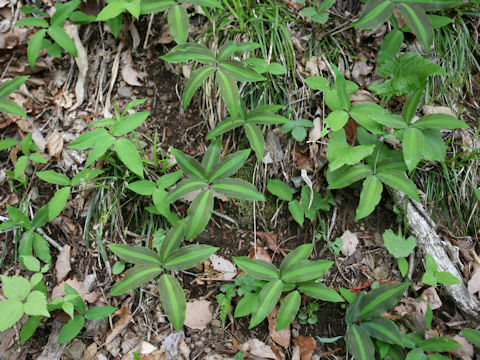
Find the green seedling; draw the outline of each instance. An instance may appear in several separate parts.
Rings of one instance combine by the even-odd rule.
[[[307,130],[304,128],[309,128],[313,127],[313,122],[309,120],[303,119],[296,119],[298,120],[291,121],[283,125],[280,129],[282,133],[289,133],[294,137],[296,141],[300,142],[305,140],[307,136]]]
[[[307,306],[306,310],[298,313],[298,315],[299,323],[303,325],[309,324],[312,325],[317,323],[318,319],[317,315],[315,313],[319,308],[319,304],[315,302],[309,302]]]
[[[397,235],[391,230],[389,229],[384,232],[382,236],[384,241],[385,246],[391,255],[392,255],[397,259],[400,272],[403,278],[405,277],[408,271],[408,263],[406,259],[413,251],[415,248],[417,243],[415,238],[411,236],[407,238],[402,237],[400,227]]]
[[[329,16],[327,10],[331,8],[335,4],[336,0],[328,0],[320,1],[316,0],[318,1],[313,1],[314,6],[305,7],[301,12],[301,15],[305,17],[311,18],[312,22],[319,24],[325,24],[328,20]]]
[[[422,282],[427,285],[434,286],[438,284],[449,285],[460,284],[460,280],[453,275],[449,272],[441,272],[437,271],[437,264],[434,258],[429,254],[426,255],[426,260],[425,264],[426,270],[422,277]]]

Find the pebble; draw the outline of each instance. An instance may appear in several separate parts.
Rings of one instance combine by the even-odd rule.
[[[292,335],[293,338],[297,338],[299,335],[299,331],[296,329],[294,327],[291,331]]]
[[[204,343],[206,341],[206,337],[202,336],[201,338],[200,336],[200,341]]]
[[[198,334],[194,334],[190,337],[193,338],[191,339],[195,341],[199,339],[199,335]]]
[[[199,347],[204,345],[205,344],[201,341],[197,341],[194,343],[196,344],[194,345]]]
[[[79,340],[76,340],[66,347],[64,354],[69,360],[81,360],[83,355],[84,349],[85,351],[86,346],[83,342]]]
[[[216,319],[215,319],[211,321],[211,325],[214,327],[218,328],[222,326],[220,325],[222,325],[220,320]]]
[[[118,96],[122,98],[129,99],[131,98],[132,94],[131,88],[126,86],[123,86],[118,88]]]
[[[154,90],[150,88],[149,87],[146,91],[147,96],[153,96],[154,94]]]

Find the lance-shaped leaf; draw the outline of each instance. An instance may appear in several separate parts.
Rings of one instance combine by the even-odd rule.
[[[220,2],[219,2],[216,0],[188,0],[188,3],[194,4],[195,5],[208,7],[213,8],[217,8],[222,9],[223,7]]]
[[[65,206],[67,201],[70,194],[71,188],[69,187],[64,187],[57,191],[49,202],[48,205],[48,217],[49,221],[50,221],[56,218],[61,212]]]
[[[166,174],[158,178],[156,182],[156,186],[161,189],[166,189],[166,188],[171,186],[176,183],[181,176],[183,172],[179,170],[172,173]]]
[[[254,151],[256,153],[257,159],[259,163],[262,161],[265,149],[265,143],[262,131],[261,131],[257,125],[249,123],[246,123],[244,127],[245,131],[247,137],[251,147]]]
[[[246,118],[247,123],[252,123],[256,124],[269,125],[282,124],[290,122],[288,119],[282,116],[274,114],[270,111],[264,110],[259,110],[255,109],[248,114]]]
[[[208,224],[210,220],[212,211],[213,211],[214,199],[212,192],[210,190],[206,190],[198,194],[192,202],[187,212],[188,216],[186,220],[186,230],[185,237],[187,240],[191,239],[201,233],[205,229]]]
[[[172,153],[176,160],[177,164],[187,177],[194,177],[202,179],[206,178],[205,177],[205,172],[200,163],[196,159],[189,155],[182,152],[182,151],[172,148]]]
[[[424,91],[424,87],[420,87],[420,88],[410,93],[407,97],[402,109],[402,116],[406,123],[409,124],[413,118],[420,103]]]
[[[77,150],[82,150],[87,149],[93,147],[97,144],[103,142],[105,138],[110,136],[105,129],[95,129],[95,130],[84,133],[78,137],[71,143],[70,142],[69,148]]]
[[[480,332],[479,330],[471,329],[463,329],[461,332],[462,336],[463,334],[467,340],[474,345],[478,347],[480,347]]]
[[[85,314],[85,319],[90,320],[97,320],[105,318],[111,316],[114,312],[118,310],[118,308],[111,306],[95,306],[97,307],[90,308]]]
[[[288,208],[294,220],[301,226],[303,226],[304,218],[305,214],[302,206],[299,201],[295,199],[295,200],[290,201],[288,204]]]
[[[241,62],[237,60],[225,60],[219,63],[220,68],[229,74],[234,80],[250,82],[266,80],[266,78],[259,74],[254,70],[246,64]]]
[[[363,159],[372,153],[375,145],[366,145],[350,146],[347,142],[344,128],[331,134],[326,153],[327,158],[330,163],[328,168],[332,171],[339,168],[344,165],[356,165]]]
[[[187,43],[175,46],[169,53],[160,58],[166,61],[173,63],[186,62],[192,60],[205,64],[211,64],[216,63],[216,59],[214,55],[208,48],[203,45],[194,43]]]
[[[280,275],[280,271],[272,264],[264,260],[252,259],[246,256],[241,257],[234,257],[235,264],[243,271],[248,275],[258,279],[262,280],[271,281],[269,280],[279,279]]]
[[[56,25],[63,26],[65,22],[77,7],[80,5],[81,1],[79,0],[74,0],[61,4],[63,3],[56,3],[55,6],[56,10],[54,14],[52,16],[50,20],[50,25]]]
[[[144,178],[143,171],[143,165],[138,151],[132,141],[128,139],[124,138],[118,138],[114,145],[115,150],[119,158],[127,167],[130,170],[141,178]]]
[[[174,270],[178,271],[185,270],[192,268],[202,263],[218,250],[218,248],[206,245],[199,245],[196,244],[184,246],[171,252],[165,263],[165,268],[168,270]]]
[[[62,328],[58,336],[57,344],[65,343],[71,340],[77,336],[83,328],[85,321],[84,317],[80,315],[76,315],[73,319],[70,319]]]
[[[409,171],[412,171],[417,165],[420,160],[422,154],[424,149],[424,140],[423,133],[419,129],[413,128],[408,128],[405,132],[403,140],[403,154],[405,162]]]
[[[23,117],[26,118],[27,116],[25,112],[22,107],[20,107],[17,103],[12,100],[5,98],[1,99],[0,97],[0,112],[4,112],[5,113]]]
[[[170,192],[168,194],[165,200],[165,202],[169,203],[173,203],[181,197],[194,191],[203,189],[209,185],[203,180],[195,179],[183,179],[178,183],[176,188]]]
[[[357,221],[371,214],[379,202],[380,202],[383,189],[383,186],[380,180],[375,176],[369,175],[363,183],[359,204],[356,211],[356,215],[354,220]]]
[[[313,298],[325,301],[332,302],[343,302],[344,300],[335,290],[328,287],[325,284],[317,282],[309,282],[300,284],[298,288],[303,293]]]
[[[156,252],[148,248],[141,246],[132,246],[124,244],[109,244],[108,246],[111,251],[116,255],[122,259],[126,261],[134,264],[151,265],[161,265],[162,261]]]
[[[395,344],[403,346],[402,336],[397,326],[393,321],[386,319],[382,317],[379,317],[367,322],[363,322],[359,325],[367,332],[368,335],[372,337],[391,344]]]
[[[281,295],[282,291],[283,284],[281,280],[277,279],[271,281],[264,286],[258,295],[258,299],[248,328],[252,328],[262,322],[273,309],[277,303]]]
[[[293,291],[286,296],[283,300],[279,308],[277,317],[276,322],[276,331],[280,331],[288,326],[292,323],[296,316],[300,307],[301,299],[301,294],[297,291]]]
[[[220,94],[224,102],[229,113],[232,118],[236,118],[240,110],[240,96],[238,88],[236,83],[232,76],[227,72],[221,69],[216,72],[216,80],[220,90]]]
[[[209,140],[219,136],[220,135],[234,129],[239,127],[245,124],[245,120],[238,118],[234,120],[227,118],[219,123],[214,129],[209,132],[205,140]]]
[[[447,337],[434,337],[425,340],[418,345],[418,347],[425,351],[434,351],[443,352],[452,351],[461,347],[459,343],[452,339]]]
[[[332,67],[336,77],[335,80],[334,88],[336,91],[338,99],[338,101],[343,111],[344,110],[349,110],[350,108],[350,100],[349,95],[347,91],[347,86],[345,78],[341,72],[340,72],[336,66],[332,65]]]
[[[349,327],[346,334],[345,339],[346,345],[348,350],[353,356],[357,360],[368,360],[375,359],[375,348],[370,338],[366,332],[358,325],[354,324]]]
[[[398,8],[406,22],[413,31],[426,50],[427,54],[429,53],[431,45],[433,41],[433,29],[431,23],[424,10],[420,6],[413,4],[402,3],[398,4]]]
[[[250,315],[253,311],[257,302],[258,296],[258,295],[254,293],[243,296],[241,299],[238,303],[235,308],[234,316],[235,318],[242,317]]]
[[[283,281],[291,283],[307,282],[308,281],[317,279],[323,276],[333,264],[333,261],[319,260],[313,261],[305,260],[301,260],[297,262],[295,266],[290,266],[283,270],[281,274],[281,277]]]
[[[55,184],[63,186],[67,186],[70,185],[70,179],[65,175],[61,173],[56,172],[52,170],[48,170],[44,171],[40,171],[35,174],[41,179],[49,183]]]
[[[228,40],[219,48],[219,51],[217,57],[218,61],[221,61],[230,56],[233,55],[236,49],[236,45],[234,41]]]
[[[30,77],[28,76],[18,76],[10,80],[8,80],[0,84],[0,98],[6,97],[7,96],[19,89],[22,84]]]
[[[403,294],[410,284],[408,283],[399,283],[393,284],[383,284],[368,293],[362,300],[360,306],[361,309],[357,320],[368,320],[377,317],[389,309],[399,301],[403,296]]]
[[[160,258],[163,263],[169,256],[173,251],[179,248],[181,244],[184,239],[185,233],[185,221],[180,221],[168,231],[160,249]]]
[[[238,171],[245,163],[249,155],[251,150],[247,149],[246,150],[242,150],[226,156],[216,165],[209,175],[208,179],[211,183],[217,179],[221,179],[226,178],[232,175]]]
[[[361,29],[371,29],[376,28],[383,24],[391,15],[394,9],[394,5],[391,1],[387,0],[370,0],[365,6],[363,11],[359,20],[351,24],[352,26],[357,27]]]
[[[175,0],[143,0],[140,2],[141,6],[140,14],[149,14],[158,12],[162,12],[172,7],[176,4]]]
[[[459,6],[463,4],[463,2],[459,0],[389,0],[393,3],[400,3],[415,4],[423,8],[428,11],[438,10],[448,8]]]
[[[35,32],[35,33],[28,42],[27,52],[27,56],[30,67],[33,68],[35,67],[35,62],[39,55],[42,48],[42,43],[47,31],[46,29],[42,29]]]
[[[127,188],[133,191],[138,194],[146,196],[152,195],[156,189],[156,186],[154,182],[147,180],[140,180],[135,182],[127,184]]]
[[[187,41],[188,35],[188,30],[189,24],[187,11],[183,6],[179,5],[174,5],[168,12],[168,23],[169,27],[172,37],[177,44],[183,44]]]
[[[381,114],[387,111],[382,107],[377,104],[371,103],[361,103],[352,107],[349,112],[352,118],[356,121],[363,127],[369,131],[374,134],[384,134],[383,126],[376,121],[372,119],[372,114]]]
[[[389,169],[391,170],[381,170],[377,169],[377,177],[385,184],[394,188],[395,189],[404,193],[414,200],[419,201],[418,191],[416,186],[414,182],[410,179],[406,178],[404,171]]]
[[[329,184],[328,189],[339,189],[344,188],[356,182],[365,178],[373,173],[370,167],[364,164],[359,164],[352,166],[346,166],[339,169],[333,172],[328,172],[327,177]]]
[[[211,187],[215,191],[224,195],[235,198],[243,200],[254,201],[265,201],[265,197],[256,189],[254,185],[248,182],[241,179],[233,178],[228,178],[226,179],[218,180],[213,183]]]
[[[113,125],[112,132],[113,136],[122,136],[132,131],[138,127],[146,120],[150,113],[148,112],[135,112],[135,113],[127,115],[123,117],[117,122]]]
[[[163,271],[162,267],[150,265],[136,265],[136,266],[128,270],[125,275],[125,278],[115,283],[110,292],[110,296],[118,296],[135,289],[140,286],[144,283],[149,281],[153,279]]]
[[[172,276],[168,274],[163,274],[158,281],[158,287],[161,303],[170,322],[176,331],[180,331],[183,326],[186,314],[186,299],[184,291],[178,281]]]
[[[280,271],[283,272],[289,267],[293,265],[296,265],[299,261],[308,259],[310,255],[313,248],[313,244],[304,244],[297,247],[287,255],[281,263],[280,266]]]
[[[207,178],[214,167],[218,162],[220,158],[221,154],[221,139],[219,138],[213,142],[209,145],[203,156],[201,165],[204,170],[206,174]]]
[[[282,200],[286,201],[290,201],[293,199],[293,195],[292,191],[287,184],[286,184],[280,180],[276,179],[269,179],[267,183],[267,189],[268,191]]]
[[[361,306],[361,301],[365,295],[365,291],[362,291],[360,294],[355,297],[353,301],[350,301],[350,305],[347,308],[345,317],[345,321],[347,325],[350,325],[357,320],[358,317],[361,309],[360,304]],[[351,292],[345,289],[345,290],[341,293],[345,295],[348,291],[351,295],[352,294]]]
[[[377,62],[378,66],[388,61],[393,61],[400,50],[404,39],[403,32],[397,29],[394,29],[389,32],[384,38],[381,44],[377,57]]]
[[[77,56],[77,50],[74,42],[60,26],[55,25],[50,27],[47,31],[47,32],[55,42],[59,45],[65,50],[75,57]]]
[[[190,102],[193,97],[194,93],[200,88],[206,79],[212,75],[215,71],[215,67],[211,65],[207,65],[199,68],[192,72],[192,73],[185,85],[185,90],[182,96],[182,100],[183,108],[186,109]]]
[[[407,128],[407,125],[405,121],[399,116],[395,114],[391,114],[391,113],[387,111],[382,111],[384,112],[378,112],[371,114],[370,118],[375,121],[385,126],[390,127],[394,129],[403,129]]]
[[[424,116],[415,122],[413,126],[418,129],[449,129],[466,128],[470,128],[469,125],[451,115],[445,114],[430,114],[425,116]]]

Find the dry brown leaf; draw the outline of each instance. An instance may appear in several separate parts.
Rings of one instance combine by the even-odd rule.
[[[290,359],[295,360],[300,360],[300,347],[297,345],[296,345],[293,350],[292,354],[292,358]]]
[[[432,310],[435,310],[441,308],[442,304],[442,302],[436,291],[434,287],[430,287],[428,288],[422,292],[421,297],[422,298],[429,304]]]
[[[44,152],[46,147],[47,143],[41,132],[37,129],[32,132],[32,139],[33,141],[38,147],[42,153]]]
[[[306,171],[313,172],[313,165],[312,161],[310,157],[310,153],[307,154],[302,152],[298,147],[295,147],[295,149],[291,151],[291,154],[294,159],[294,162],[297,169],[305,169]]]
[[[258,246],[257,245],[256,251],[255,253],[255,249],[251,249],[249,252],[249,254],[250,258],[255,259],[263,260],[269,262],[271,262],[271,258],[267,250]]]
[[[215,271],[220,272],[222,276],[221,278],[225,280],[232,280],[236,276],[237,272],[236,266],[231,262],[222,257],[215,254],[212,254],[209,259],[212,267]]]
[[[347,230],[342,234],[341,238],[343,242],[341,252],[346,256],[351,256],[356,250],[359,241],[357,235],[353,233],[348,230]]]
[[[258,238],[262,240],[267,246],[271,251],[276,252],[280,251],[284,257],[286,255],[285,251],[278,246],[278,238],[276,234],[263,232],[261,231],[257,231],[256,233]]]
[[[470,295],[472,295],[480,291],[480,266],[477,266],[473,273],[473,274],[468,282],[468,291]]]
[[[61,251],[57,257],[57,260],[55,266],[57,283],[59,283],[63,281],[70,271],[71,269],[70,259],[71,257],[71,247],[68,245],[64,245]]]
[[[450,352],[451,354],[460,359],[465,360],[472,360],[475,354],[473,345],[469,343],[463,335],[454,335],[453,340],[457,342],[461,345],[461,347]]]
[[[186,316],[184,324],[190,328],[195,329],[202,330],[206,329],[206,325],[211,322],[212,318],[212,314],[209,307],[212,302],[205,300],[196,300],[191,302],[187,302],[186,312]]]
[[[300,360],[310,360],[316,348],[316,342],[314,338],[310,336],[300,336],[293,340],[293,341],[295,345],[299,347],[300,351]]]
[[[277,358],[276,354],[272,351],[271,347],[266,344],[263,342],[257,339],[252,339],[248,341],[248,350],[249,354],[257,358],[262,359],[272,359],[276,360]]]
[[[154,351],[150,353],[145,355],[141,355],[140,358],[142,360],[165,360],[166,358],[166,354],[165,350],[154,350]]]
[[[123,80],[127,83],[132,86],[144,86],[139,80],[143,80],[147,73],[136,71],[133,67],[133,63],[130,51],[126,51],[122,53],[121,59],[122,67],[121,73]]]
[[[276,325],[276,319],[278,310],[276,306],[270,313],[267,317],[269,326],[268,324],[269,333],[272,338],[274,342],[285,348],[289,347],[291,337],[290,326],[287,327],[279,331],[275,331]]]
[[[65,281],[60,282],[52,291],[52,299],[56,299],[65,295],[64,286],[65,283],[70,286],[78,292],[83,300],[91,304],[95,302],[99,295],[95,292],[88,292],[85,288],[83,283],[74,278],[75,279],[69,279]]]
[[[83,353],[82,360],[94,360],[97,353],[97,344],[94,342],[86,348]]]
[[[109,343],[127,327],[132,317],[130,307],[133,301],[133,297],[128,297],[124,302],[121,308],[116,311],[113,315],[119,316],[119,320],[113,324],[113,329],[107,333],[106,339],[105,341],[105,345]]]
[[[55,104],[68,110],[71,109],[74,103],[74,96],[71,92],[67,91],[63,91],[58,99],[55,100]]]
[[[63,142],[63,138],[59,132],[57,131],[59,130],[55,130],[47,136],[46,142],[47,142],[46,146],[48,150],[50,158],[58,158],[59,156],[62,152],[64,143]]]

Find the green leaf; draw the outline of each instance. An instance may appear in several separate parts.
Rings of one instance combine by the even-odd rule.
[[[169,27],[172,37],[177,44],[182,44],[186,43],[188,36],[188,30],[189,24],[187,11],[182,5],[176,5],[169,9],[168,14],[168,23]]]
[[[437,272],[435,275],[437,282],[444,285],[450,285],[459,284],[461,283],[459,279],[449,272]]]
[[[404,193],[416,201],[420,201],[417,188],[414,182],[406,177],[404,172],[399,170],[381,170],[377,169],[377,176],[383,183],[388,185],[399,191]]]
[[[415,122],[413,126],[418,129],[445,129],[470,128],[470,126],[463,121],[459,120],[452,115],[444,114],[430,114],[424,116]]]
[[[393,29],[385,36],[381,44],[377,57],[377,64],[380,65],[388,61],[393,61],[400,50],[404,39],[403,32],[397,29]]]
[[[122,14],[117,15],[117,16],[107,20],[106,21],[111,31],[115,38],[117,38],[122,27],[123,23],[123,14]]]
[[[127,188],[133,191],[138,194],[146,196],[151,195],[152,195],[156,188],[156,186],[154,182],[147,180],[139,180],[134,182],[127,185]]]
[[[406,276],[408,271],[409,265],[406,259],[402,257],[401,257],[397,259],[398,261],[398,265],[400,272],[403,278],[404,277]]]
[[[385,126],[390,127],[394,129],[403,129],[407,128],[407,125],[403,118],[395,114],[391,114],[391,113],[385,110],[382,112],[377,112],[370,115],[370,119],[371,119],[376,122]]]
[[[64,301],[61,306],[63,311],[68,315],[69,315],[72,320],[74,317],[74,305],[70,302],[68,302]]]
[[[379,317],[367,322],[363,321],[360,325],[367,334],[372,337],[391,344],[403,345],[402,337],[400,332],[397,326],[393,321],[386,319],[382,317]]]
[[[48,35],[50,35],[55,42],[65,50],[69,53],[75,57],[77,56],[77,50],[74,42],[60,26],[55,25],[50,27],[47,31]]]
[[[327,177],[329,184],[328,189],[335,189],[344,188],[358,181],[363,179],[372,174],[372,169],[368,166],[363,164],[359,164],[354,166],[347,166],[332,172],[327,173]]]
[[[463,329],[461,332],[461,333],[469,342],[475,346],[480,347],[480,332],[479,330],[471,329]]]
[[[266,261],[257,259],[252,259],[246,256],[241,257],[233,257],[234,261],[237,266],[248,275],[258,279],[268,281],[272,280],[279,279],[280,275],[280,271],[272,264]]]
[[[417,38],[422,44],[428,54],[431,46],[433,42],[433,29],[431,23],[424,10],[420,7],[415,4],[400,3],[397,7],[402,15],[406,22],[414,32]]]
[[[214,180],[227,178],[237,172],[245,163],[249,155],[251,150],[246,149],[228,155],[223,158],[214,168],[207,178],[211,182],[217,182]]]
[[[125,9],[126,10],[133,16],[138,20],[138,19],[140,15],[141,4],[141,0],[131,0],[130,1],[126,1],[123,5]]]
[[[204,170],[198,161],[191,156],[183,153],[179,150],[172,148],[172,152],[177,162],[177,164],[184,173],[186,175],[190,177],[195,177],[199,178],[204,179],[206,175]]]
[[[135,174],[142,178],[144,177],[143,172],[143,165],[139,153],[137,149],[131,140],[124,138],[118,138],[114,145],[115,150],[119,158],[127,167],[130,170]]]
[[[390,228],[384,232],[382,236],[384,241],[385,246],[391,255],[392,254],[395,258],[404,258],[410,255],[415,248],[417,243],[415,238],[411,236],[406,239],[400,235],[396,235]]]
[[[296,140],[300,142],[304,140],[305,140],[306,136],[307,136],[307,132],[305,128],[296,126],[296,127],[293,128],[291,132],[292,135],[295,139]]]
[[[434,272],[427,270],[422,276],[422,277],[421,281],[425,284],[427,285],[434,286],[437,284],[437,280]]]
[[[63,186],[67,186],[70,185],[70,179],[65,175],[61,173],[56,172],[52,170],[49,170],[45,171],[40,171],[35,174],[41,179],[49,183],[55,184]]]
[[[213,211],[214,199],[212,192],[209,190],[205,190],[198,194],[192,202],[187,212],[188,216],[186,223],[187,224],[186,229],[185,238],[188,240],[193,238],[201,233],[205,229],[208,224],[210,220],[212,211]]]
[[[203,45],[194,43],[186,43],[184,44],[180,44],[174,47],[168,54],[161,57],[160,58],[168,62],[174,63],[185,62],[192,60],[202,63],[207,64],[212,64],[216,63],[216,59],[214,55],[208,48]]]
[[[39,316],[32,316],[28,318],[28,319],[23,325],[20,332],[20,344],[22,344],[27,340],[33,335],[40,324],[43,317]]]
[[[175,172],[163,175],[157,179],[156,183],[157,187],[161,189],[164,189],[171,186],[176,183],[181,176],[182,175],[182,171],[175,171]]]
[[[27,56],[29,64],[32,69],[33,67],[34,69],[36,60],[38,57],[42,48],[42,46],[43,40],[46,34],[47,30],[43,29],[42,30],[38,30],[31,38],[28,42],[27,52]]]
[[[39,234],[34,232],[33,237],[33,248],[38,258],[44,262],[44,263],[49,264],[52,262],[49,245],[47,241]]]
[[[235,318],[242,317],[250,315],[253,311],[257,302],[258,296],[258,295],[254,293],[243,296],[241,299],[238,303],[235,308],[234,316]]]
[[[437,353],[433,353],[428,355],[428,360],[450,360],[450,358],[446,356]]]
[[[427,356],[426,355],[423,351],[422,349],[417,348],[410,351],[405,358],[405,360],[427,360]]]
[[[273,309],[277,303],[281,295],[283,285],[281,279],[276,279],[269,282],[264,286],[258,295],[257,303],[253,311],[251,320],[248,328],[252,328],[262,322]]]
[[[402,298],[405,291],[410,284],[408,283],[393,283],[389,284],[382,284],[377,288],[370,291],[362,300],[360,306],[360,312],[357,320],[369,320],[379,316],[396,304],[398,300]]]
[[[340,129],[341,130],[332,133],[327,147],[326,156],[329,162],[329,169],[332,171],[339,168],[343,165],[356,165],[363,159],[372,153],[375,145],[366,145],[350,146],[346,141],[345,129]]]
[[[32,251],[34,232],[32,228],[24,233],[23,234],[19,244],[18,253],[21,255],[32,255]]]
[[[19,209],[8,204],[6,204],[7,212],[11,220],[17,225],[30,230],[31,226],[30,221],[26,215]]]
[[[265,149],[265,143],[262,131],[258,127],[257,125],[253,124],[247,122],[244,127],[246,135],[249,141],[251,147],[257,155],[257,160],[260,164],[262,161]]]
[[[94,129],[96,130],[86,132],[82,134],[78,137],[71,143],[70,142],[69,148],[77,150],[82,150],[90,148],[104,141],[104,139],[110,136],[105,129]]]
[[[14,146],[17,145],[17,141],[15,139],[11,138],[6,138],[8,139],[0,140],[0,151],[2,151]]]
[[[279,308],[277,317],[276,322],[276,331],[280,331],[288,326],[292,323],[296,316],[300,307],[301,301],[301,294],[297,291],[293,291],[286,296],[283,300]]]
[[[27,17],[18,21],[15,25],[15,27],[20,26],[30,26],[43,28],[47,28],[51,25],[45,20],[40,18],[32,17]]]
[[[190,269],[202,263],[218,250],[218,248],[206,245],[199,245],[196,244],[184,246],[171,252],[165,263],[165,268],[168,270],[174,270],[178,271]]]
[[[117,310],[119,310],[115,307],[111,306],[96,306],[94,307],[89,309],[84,315],[85,319],[90,320],[97,320],[109,317],[111,315]]]
[[[335,81],[334,88],[336,91],[338,99],[338,101],[340,105],[342,110],[349,110],[350,108],[350,100],[349,95],[347,91],[347,86],[345,78],[341,72],[340,72],[336,66],[332,65],[332,67],[336,77]],[[331,110],[335,110],[337,109],[333,109]]]
[[[305,81],[308,87],[309,87],[314,90],[326,91],[330,89],[329,86],[329,81],[325,78],[318,76],[312,76],[306,78]]]
[[[124,5],[127,1],[111,1],[108,5],[103,8],[97,16],[96,20],[99,21],[104,21],[115,18],[116,17],[120,15],[124,12]]]
[[[291,214],[296,222],[301,226],[303,226],[304,220],[304,211],[302,206],[299,202],[298,200],[293,200],[288,203],[288,207]]]
[[[193,97],[194,93],[200,88],[207,78],[208,79],[215,71],[215,67],[211,65],[207,65],[194,70],[186,83],[184,92],[182,96],[182,100],[183,108],[186,109],[190,102]]]
[[[267,189],[268,191],[282,200],[287,201],[291,201],[293,198],[293,193],[289,186],[280,180],[276,179],[269,179],[267,183]]]
[[[394,9],[394,5],[391,1],[387,0],[370,0],[365,6],[359,20],[350,25],[362,29],[371,29],[376,28],[383,24],[391,15]]]
[[[228,118],[219,123],[214,129],[209,132],[205,140],[209,140],[217,137],[222,134],[239,127],[245,124],[245,120],[237,118],[238,119],[232,120]]]
[[[424,149],[424,139],[422,131],[415,128],[408,128],[405,132],[403,139],[403,154],[405,162],[409,171],[412,171],[417,165],[420,160],[422,154]]]
[[[96,16],[86,14],[81,11],[74,11],[69,17],[70,20],[75,24],[81,25],[85,25],[93,22],[96,20]]]
[[[298,286],[299,290],[306,295],[319,300],[331,302],[343,302],[344,300],[335,290],[328,287],[325,284],[317,282],[309,282],[307,283],[303,283]]]
[[[162,263],[161,259],[156,252],[146,247],[137,245],[133,246],[124,244],[109,244],[108,246],[111,251],[116,255],[122,259],[126,261],[134,264],[151,265],[159,265]]]
[[[138,112],[131,114],[123,117],[113,125],[112,132],[113,136],[122,136],[132,131],[138,127],[146,120],[150,113],[148,112]]]
[[[236,46],[235,42],[229,40],[225,42],[224,43],[219,49],[217,57],[218,61],[221,61],[226,58],[230,56],[235,52]]]
[[[67,202],[71,189],[70,187],[64,187],[57,191],[52,198],[48,204],[48,217],[49,221],[51,221],[57,217],[61,212],[64,208]]]
[[[123,272],[125,268],[125,264],[119,261],[115,263],[112,268],[112,272],[114,275],[118,275],[122,273]]]
[[[379,122],[373,119],[372,114],[383,114],[387,111],[385,109],[377,104],[371,103],[361,103],[354,106],[350,109],[350,114],[352,118],[356,121],[363,127],[369,131],[374,134],[380,134],[384,133],[383,128]]]
[[[357,325],[353,323],[348,329],[345,338],[346,345],[348,350],[353,356],[357,360],[368,360],[375,359],[375,349],[373,344],[370,338],[364,329]]]
[[[71,340],[77,336],[83,328],[85,320],[83,316],[77,315],[66,323],[61,330],[58,336],[58,340],[57,343],[59,344],[67,342]]]
[[[295,266],[290,266],[283,270],[281,274],[281,279],[286,282],[292,283],[296,283],[305,282],[318,279],[324,275],[330,268],[333,264],[333,261],[319,260],[314,261],[306,260],[301,260],[297,262],[296,261]]]
[[[335,110],[329,114],[325,120],[326,124],[330,127],[331,127],[332,131],[337,131],[343,128],[347,122],[349,118],[349,117],[348,113],[343,110]]]
[[[216,80],[220,90],[220,94],[222,99],[223,100],[230,115],[233,119],[236,118],[240,110],[240,96],[238,88],[235,82],[230,73],[220,69],[216,73]]]
[[[283,272],[288,268],[291,266],[296,266],[297,263],[302,260],[307,260],[310,255],[313,248],[313,244],[304,244],[295,248],[295,250],[291,251],[283,260],[280,265],[280,271]]]
[[[23,300],[27,297],[31,290],[30,284],[28,280],[20,276],[15,276],[7,277],[9,276],[0,275],[2,282],[2,286],[3,294],[7,299],[12,300]]]
[[[51,317],[47,309],[47,302],[46,295],[39,291],[32,291],[28,296],[24,304],[24,310],[26,314],[34,316],[42,316]]]
[[[140,13],[143,14],[149,14],[158,12],[162,12],[169,9],[177,3],[173,0],[142,0],[140,4],[141,4],[141,9]]]
[[[406,100],[402,109],[402,117],[408,125],[410,123],[414,116],[419,105],[424,91],[424,87],[421,87],[416,90],[413,91],[409,94],[408,95]]]
[[[215,0],[188,0],[188,3],[194,4],[195,5],[208,7],[213,8],[223,9],[223,7],[220,2],[219,2]]]
[[[0,313],[2,315],[0,323],[0,332],[2,332],[9,328],[18,322],[22,317],[24,313],[23,304],[20,300],[16,299],[8,299],[0,302]]]
[[[165,261],[173,251],[179,248],[181,244],[184,239],[185,233],[185,221],[180,221],[168,231],[160,249],[160,257],[163,264]]]
[[[161,302],[164,310],[171,324],[176,331],[180,331],[184,322],[186,314],[186,298],[183,290],[178,281],[172,275],[165,274],[160,277],[158,284],[158,288]]]
[[[53,14],[50,20],[50,26],[59,25],[57,26],[63,27],[64,24],[66,20],[75,9],[80,5],[81,1],[82,0],[75,0],[64,3],[55,3],[56,12]]]
[[[356,211],[356,215],[354,220],[357,221],[371,214],[380,201],[383,189],[383,185],[377,177],[370,174],[363,183],[362,191],[361,191],[359,204]]]
[[[452,351],[461,347],[459,343],[452,339],[445,337],[433,337],[423,341],[423,342],[418,345],[418,347],[425,351],[432,351],[443,352]]]
[[[144,283],[151,280],[161,273],[162,273],[163,269],[159,266],[145,265],[137,265],[127,271],[123,280],[117,281],[110,291],[110,296],[118,296],[135,289]]]
[[[426,10],[430,11],[437,10],[454,7],[462,5],[462,1],[456,0],[390,0],[394,3],[408,3],[415,4],[422,7]]]
[[[1,99],[0,100],[0,112],[3,112],[7,114],[11,114],[22,117],[27,118],[27,116],[25,112],[22,107],[20,107],[17,103],[12,100],[5,98]]]
[[[25,81],[30,77],[28,76],[18,76],[10,80],[7,80],[0,84],[0,98],[3,98],[18,90],[23,83],[24,85]],[[11,140],[15,140],[13,139],[8,139],[4,140],[1,141]],[[15,143],[16,145],[16,140]]]
[[[277,75],[282,75],[286,73],[286,71],[283,65],[279,63],[275,62],[268,64],[267,69],[267,70],[270,74]]]
[[[233,60],[224,60],[219,63],[220,68],[224,73],[228,73],[234,80],[239,81],[251,82],[260,81],[266,80],[266,78],[259,74],[254,70],[248,66],[248,65],[237,60]]]
[[[178,183],[176,188],[173,191],[169,192],[165,200],[169,204],[177,200],[181,197],[194,191],[203,189],[209,185],[203,180],[191,179],[183,179]]]
[[[245,58],[245,62],[254,69],[254,71],[258,73],[259,74],[263,74],[267,72],[268,63],[262,58],[257,58],[251,57],[246,59]]]
[[[363,291],[352,300],[354,301],[350,301],[350,305],[347,308],[345,317],[345,321],[347,325],[350,325],[358,319],[361,308],[361,302],[362,300],[365,296],[365,291]],[[351,295],[355,295],[348,290],[347,291],[346,288],[343,292],[341,288],[342,295],[346,294],[347,292],[348,291]]]
[[[441,130],[437,129],[429,129],[427,130],[422,130],[424,138],[424,145],[423,156],[426,160],[431,161],[436,161],[443,162],[445,161],[447,146],[444,144],[441,132]]]
[[[41,267],[40,261],[34,257],[30,255],[23,255],[19,257],[23,267],[27,270],[35,272],[39,272]]]
[[[215,181],[212,185],[212,189],[217,192],[227,196],[243,200],[256,201],[265,201],[265,197],[256,189],[254,185],[248,182],[241,179],[233,178],[224,179]]]

